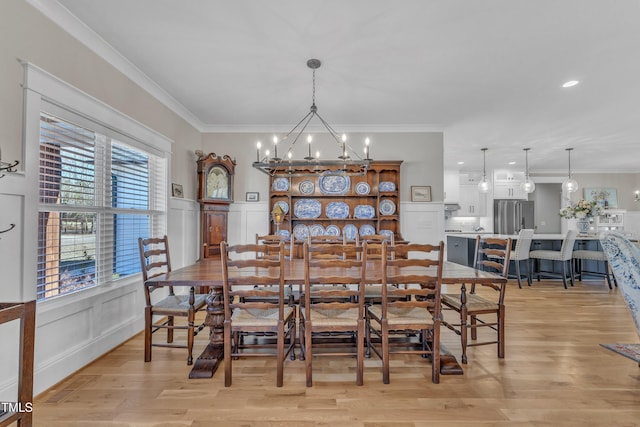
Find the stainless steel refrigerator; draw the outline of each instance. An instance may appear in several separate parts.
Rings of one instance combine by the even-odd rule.
[[[507,235],[516,234],[523,228],[534,228],[534,201],[502,199],[496,199],[494,202],[494,233]]]

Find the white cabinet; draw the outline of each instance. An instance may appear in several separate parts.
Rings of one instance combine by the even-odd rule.
[[[495,170],[494,173],[494,192],[493,190],[494,199],[528,199],[527,193],[522,190],[521,185],[525,179],[524,172],[505,170]]]
[[[486,194],[478,192],[478,183],[482,181],[482,174],[470,173],[468,174],[460,174],[459,185],[459,199],[458,201],[461,207],[456,216],[470,216],[475,217],[486,216],[487,205],[486,198]]]

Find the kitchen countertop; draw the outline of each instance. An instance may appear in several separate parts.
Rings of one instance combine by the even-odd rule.
[[[504,235],[496,234],[489,232],[482,232],[478,233],[474,232],[455,232],[451,233],[446,233],[447,236],[456,236],[466,238],[475,239],[479,233],[485,237],[508,238],[517,239],[518,235]],[[533,240],[564,240],[564,234],[533,234]],[[600,238],[596,235],[590,236],[582,236],[578,235],[576,240],[597,240]]]

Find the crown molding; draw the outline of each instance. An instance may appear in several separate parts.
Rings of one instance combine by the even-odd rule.
[[[26,2],[35,8],[56,24],[122,73],[172,111],[202,133],[205,127],[204,123],[185,107],[120,53],[89,27],[64,7],[56,1],[38,0],[26,0]]]
[[[423,133],[438,132],[443,133],[445,129],[444,125],[432,124],[408,124],[404,125],[388,124],[360,124],[356,125],[342,124],[333,124],[331,125],[337,132],[354,133]],[[202,133],[288,133],[294,124],[283,125],[285,124],[271,125],[203,125]],[[321,125],[308,125],[304,132],[319,133],[328,133],[327,129]]]

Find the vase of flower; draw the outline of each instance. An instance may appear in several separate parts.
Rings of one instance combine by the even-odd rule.
[[[577,230],[579,234],[584,235],[588,234],[590,229],[590,222],[586,217],[585,219],[581,219],[577,220],[576,225],[577,223]]]
[[[589,233],[590,229],[590,219],[602,213],[602,207],[595,201],[589,201],[581,200],[576,203],[560,209],[559,215],[564,218],[571,219],[576,219],[577,230],[580,234],[585,235]]]

